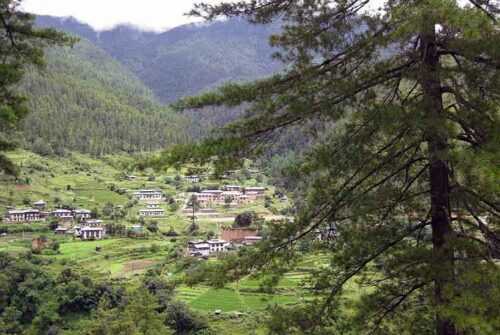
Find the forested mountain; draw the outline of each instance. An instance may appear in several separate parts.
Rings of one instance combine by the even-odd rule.
[[[53,48],[47,51],[47,68],[42,72],[32,70],[27,74],[21,89],[29,96],[28,102],[31,112],[25,120],[24,135],[27,146],[39,153],[46,154],[54,152],[59,154],[66,150],[73,150],[98,155],[121,151],[128,152],[158,149],[174,143],[187,141],[187,133],[181,130],[186,128],[186,118],[159,106],[150,90],[143,85],[132,73],[102,50],[87,40],[82,39],[72,48]]]
[[[226,81],[252,80],[280,70],[280,63],[272,60],[273,49],[269,45],[269,38],[271,34],[278,31],[279,23],[267,26],[249,24],[245,21],[236,19],[208,24],[194,24],[181,26],[162,33],[145,32],[131,26],[122,25],[110,30],[100,32],[94,31],[91,27],[72,18],[58,18],[40,15],[37,20],[39,26],[52,27],[84,37],[107,52],[137,75],[155,94],[161,102],[168,103],[188,95],[192,95],[217,86]]]
[[[21,88],[29,97],[29,106],[32,112],[25,121],[24,130],[26,146],[42,154],[54,153],[60,154],[69,149],[96,155],[118,152],[150,151],[202,136],[215,125],[221,125],[239,114],[239,110],[206,111],[200,114],[176,114],[161,105],[217,86],[228,81],[250,80],[268,75],[278,70],[280,65],[271,59],[272,50],[268,43],[269,37],[279,26],[255,26],[240,20],[233,20],[200,25],[186,25],[161,33],[146,32],[131,26],[121,25],[107,31],[98,32],[91,27],[72,18],[62,18],[39,16],[36,24],[41,27],[51,27],[77,36],[81,40],[72,48],[51,48],[47,50],[47,68],[43,73],[33,70],[28,73]]]

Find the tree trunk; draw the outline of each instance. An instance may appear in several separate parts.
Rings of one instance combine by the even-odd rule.
[[[433,262],[432,266],[434,285],[434,298],[437,309],[436,320],[436,335],[457,335],[458,333],[452,321],[441,315],[442,308],[446,306],[449,299],[445,294],[445,287],[453,284],[454,274],[454,251],[452,245],[453,231],[451,225],[451,214],[449,210],[449,184],[450,172],[448,164],[448,142],[446,126],[446,120],[444,116],[439,67],[440,58],[437,52],[436,41],[435,25],[433,20],[424,20],[424,28],[421,34],[421,54],[423,62],[423,68],[420,74],[420,78],[424,96],[424,110],[426,123],[424,124],[429,153],[430,168],[431,210],[431,216],[433,251]]]

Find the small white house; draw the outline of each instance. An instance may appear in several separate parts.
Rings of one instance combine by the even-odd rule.
[[[188,176],[185,176],[185,180],[192,183],[199,183],[200,181],[200,177],[197,175],[192,175]]]
[[[214,240],[202,240],[192,241],[188,242],[188,255],[194,257],[208,257],[208,256],[227,251],[230,244],[224,240],[212,239]]]
[[[73,211],[74,217],[79,220],[85,220],[90,219],[91,215],[91,211],[86,209],[77,209]]]
[[[143,201],[152,200],[157,200],[159,201],[163,199],[163,193],[161,190],[151,189],[143,189],[133,193],[134,197],[139,200]]]
[[[162,217],[166,214],[165,213],[164,209],[160,208],[145,208],[147,209],[143,209],[139,210],[139,215],[142,217]]]

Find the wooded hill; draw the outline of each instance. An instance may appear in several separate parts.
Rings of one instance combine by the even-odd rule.
[[[219,125],[234,117],[235,111],[211,112],[182,115],[174,113],[162,104],[215,87],[227,81],[250,80],[270,74],[278,69],[278,63],[270,61],[272,50],[268,44],[268,37],[276,27],[253,26],[243,21],[235,20],[204,25],[186,25],[161,33],[145,32],[129,26],[119,26],[109,31],[97,32],[87,25],[70,18],[66,19],[43,16],[37,18],[37,26],[52,27],[76,36],[81,40],[72,48],[53,48],[47,51],[47,68],[44,72],[31,71],[27,74],[21,89],[28,97],[31,112],[25,121],[23,141],[26,147],[40,154],[63,154],[66,149],[97,155],[119,152],[151,151],[204,136],[215,125]]]

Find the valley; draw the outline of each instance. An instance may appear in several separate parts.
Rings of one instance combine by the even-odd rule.
[[[301,285],[308,275],[308,267],[312,270],[321,259],[312,256],[305,259],[299,270],[287,273],[276,287],[276,291],[272,294],[260,287],[262,279],[248,277],[222,288],[214,288],[203,285],[189,286],[182,284],[186,269],[188,241],[220,237],[222,230],[233,225],[238,214],[252,212],[260,221],[251,225],[264,230],[267,222],[287,219],[288,200],[277,196],[274,187],[268,184],[268,178],[249,163],[243,170],[232,171],[230,176],[213,176],[208,168],[194,179],[185,175],[193,172],[194,167],[185,167],[180,170],[168,169],[160,173],[150,168],[141,171],[133,169],[140,156],[127,156],[113,155],[96,158],[77,153],[70,153],[64,157],[44,157],[31,152],[19,150],[9,153],[9,157],[21,169],[17,179],[3,178],[0,194],[0,212],[6,215],[14,209],[28,208],[43,200],[46,210],[61,208],[71,209],[89,209],[107,231],[103,239],[87,241],[77,237],[73,232],[58,234],[55,227],[69,229],[82,224],[75,218],[68,221],[50,216],[40,221],[32,222],[10,222],[5,216],[0,223],[0,252],[6,252],[12,255],[36,252],[46,264],[45,268],[51,273],[56,274],[68,267],[97,280],[116,280],[134,285],[148,271],[161,271],[169,281],[177,282],[176,297],[194,310],[208,317],[221,334],[227,334],[222,329],[235,322],[244,324],[240,334],[254,334],[245,330],[249,323],[255,322],[268,306],[276,304],[294,304],[298,302],[297,291],[302,291]],[[263,186],[266,195],[256,200],[239,204],[215,204],[209,208],[196,208],[195,215],[196,231],[188,231],[193,221],[190,200],[194,193],[204,189],[223,189],[225,185],[237,185],[244,187]],[[151,202],[135,199],[134,193],[140,190],[157,190],[164,195],[162,199],[154,202],[163,211],[160,216],[151,218],[139,216],[139,211]],[[37,252],[31,242],[40,238],[48,240],[47,246]],[[141,227],[141,234],[129,234],[135,227]],[[109,227],[123,227],[119,233],[112,232]],[[209,262],[215,261],[215,256],[211,254]],[[70,330],[64,334],[73,334]]]

